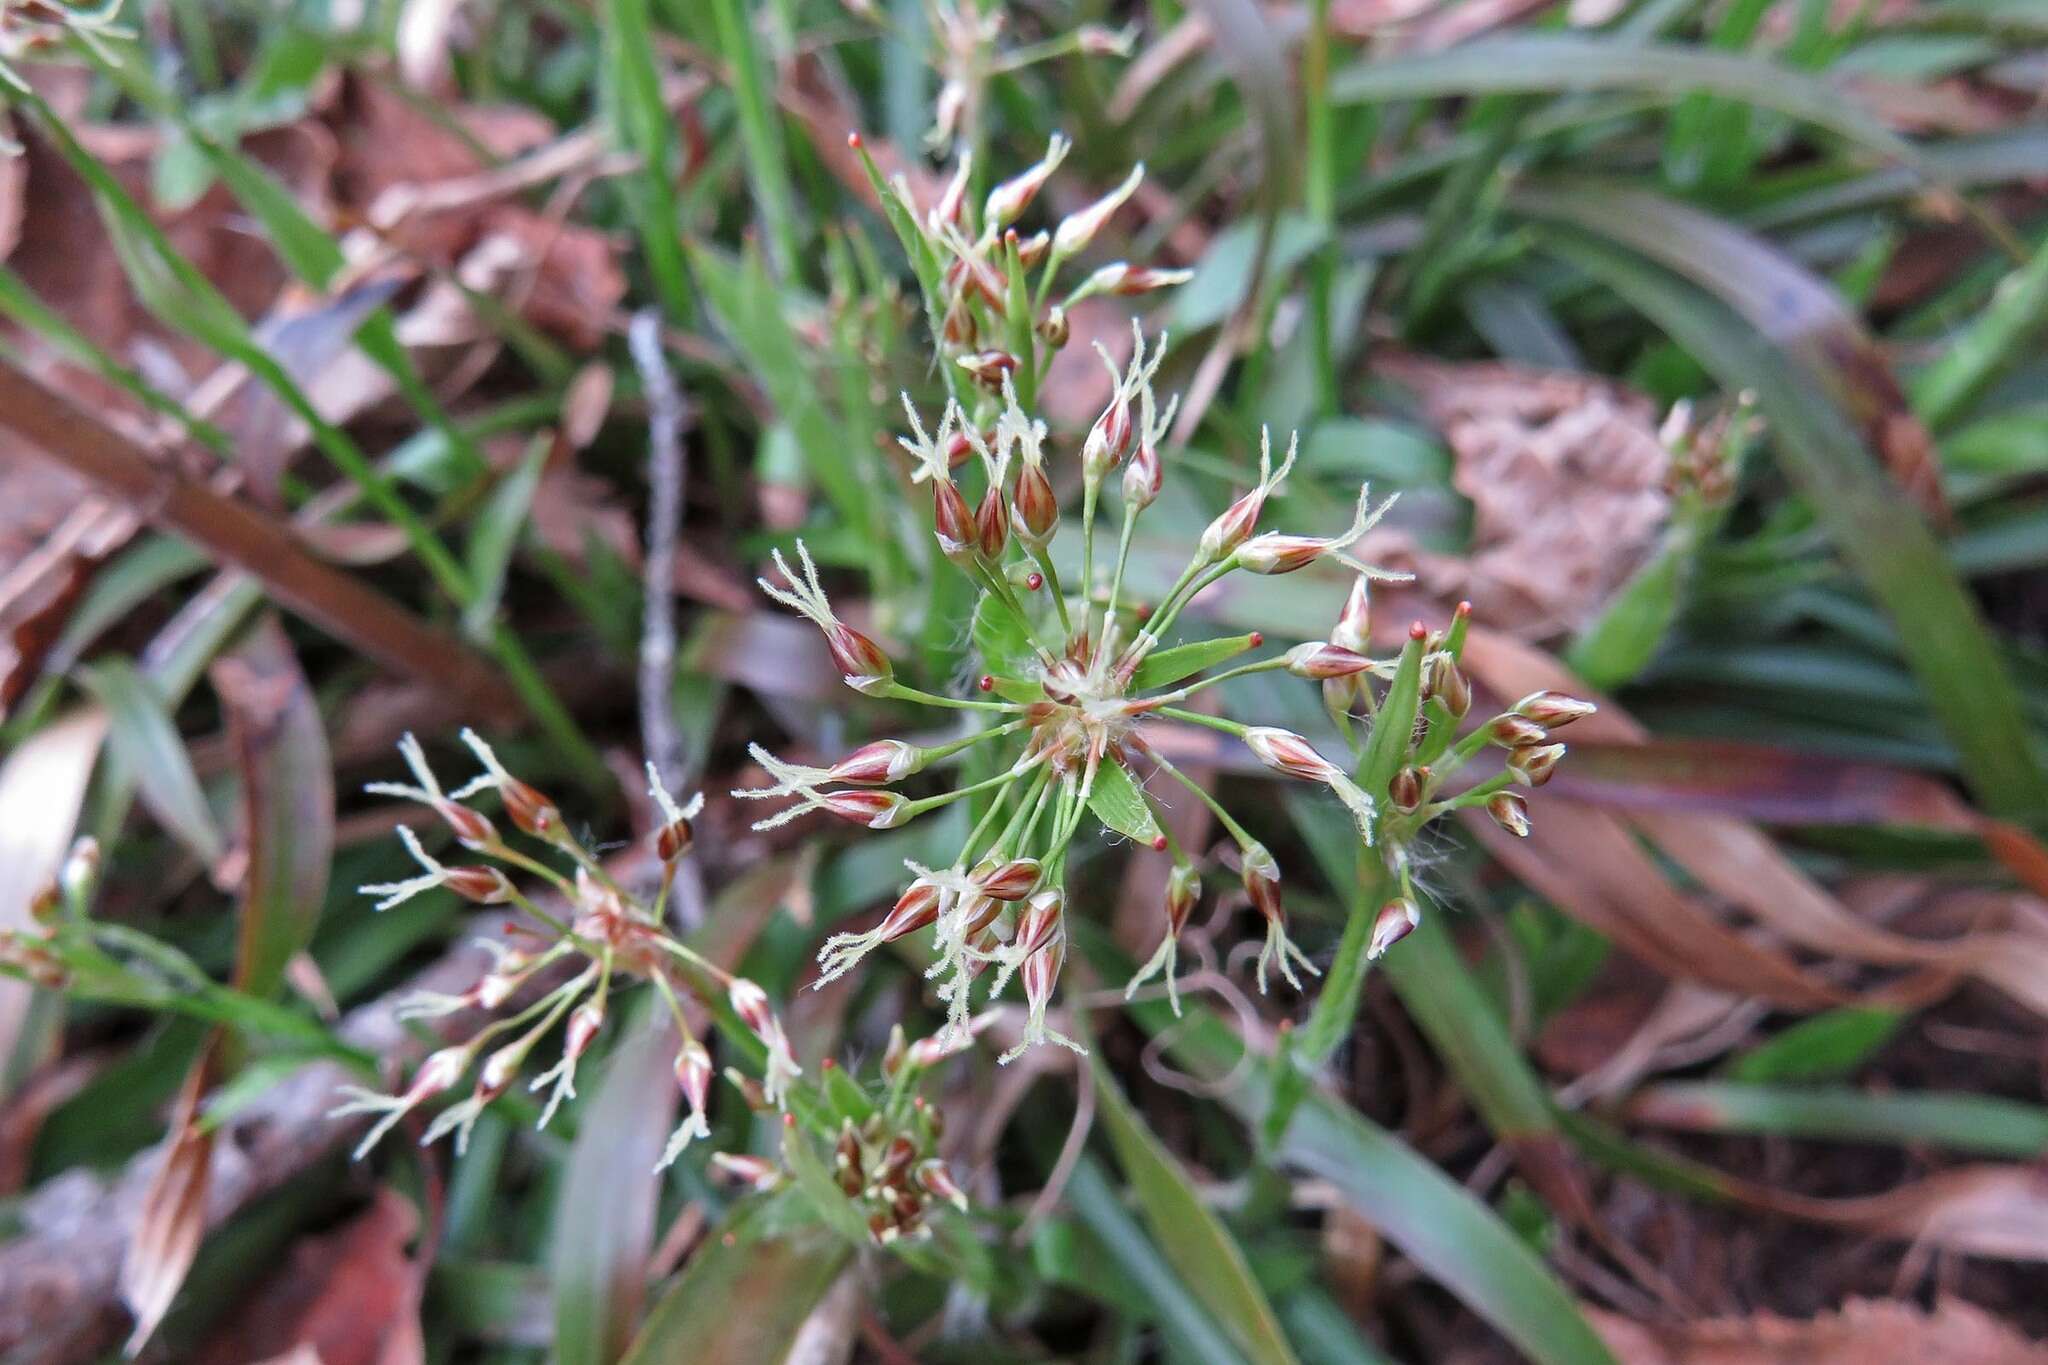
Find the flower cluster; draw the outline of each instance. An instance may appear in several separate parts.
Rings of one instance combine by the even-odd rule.
[[[441,1111],[425,1129],[423,1144],[453,1132],[459,1151],[482,1110],[511,1087],[547,1036],[561,1026],[559,1059],[528,1081],[530,1090],[548,1092],[539,1125],[546,1126],[564,1100],[574,1097],[578,1063],[604,1026],[611,994],[623,982],[652,982],[675,1021],[679,1043],[672,1066],[688,1111],[667,1145],[662,1164],[671,1164],[694,1139],[710,1135],[706,1114],[713,1069],[709,1053],[686,1019],[681,997],[693,996],[714,1012],[723,1010],[756,1041],[765,1058],[760,1089],[768,1104],[782,1105],[800,1072],[782,1026],[758,984],[731,975],[670,934],[663,914],[677,866],[692,848],[701,795],[678,805],[649,766],[650,790],[663,818],[652,838],[664,872],[658,894],[650,905],[622,888],[573,833],[552,800],[508,771],[481,737],[465,729],[462,736],[484,766],[482,774],[455,792],[444,791],[411,734],[400,745],[415,782],[371,784],[369,791],[416,801],[434,812],[463,849],[485,861],[447,864],[430,855],[410,828],[400,826],[399,836],[421,871],[409,879],[361,887],[386,911],[430,889],[444,888],[477,905],[508,905],[528,917],[509,926],[507,941],[484,940],[497,959],[490,970],[462,995],[420,993],[402,1007],[401,1018],[438,1018],[469,1010],[511,1010],[425,1059],[403,1091],[388,1095],[353,1087],[336,1115],[373,1114],[378,1117],[356,1150],[360,1157],[410,1113],[455,1087],[475,1068],[478,1076],[468,1096]],[[567,859],[567,872],[506,841],[492,821],[465,801],[489,789],[498,792],[505,816],[543,854]],[[530,900],[506,872],[507,867],[549,884],[570,911],[561,917]]]
[[[1226,679],[1271,670],[1357,690],[1368,677],[1392,678],[1398,662],[1371,657],[1364,641],[1312,643],[1217,672],[1214,668],[1265,643],[1257,633],[1162,648],[1183,611],[1203,590],[1232,572],[1284,575],[1318,562],[1348,565],[1360,580],[1397,577],[1358,561],[1351,548],[1388,508],[1361,488],[1352,524],[1332,537],[1260,531],[1261,512],[1295,463],[1292,443],[1277,464],[1263,442],[1258,482],[1208,525],[1174,584],[1149,607],[1130,601],[1123,589],[1134,529],[1163,486],[1161,447],[1172,412],[1155,401],[1152,382],[1165,350],[1138,334],[1127,366],[1112,366],[1112,395],[1080,446],[1079,579],[1070,595],[1051,547],[1063,515],[1048,472],[1047,428],[1028,415],[1008,375],[977,415],[950,401],[930,429],[906,398],[915,482],[929,485],[938,551],[980,591],[973,632],[987,670],[973,699],[934,695],[899,680],[884,649],[837,615],[801,542],[795,568],[779,553],[764,592],[817,624],[847,685],[872,697],[912,701],[965,713],[969,729],[959,738],[926,747],[891,738],[866,745],[826,768],[788,763],[755,745],[754,755],[774,781],[734,795],[790,802],[756,827],[771,828],[814,809],[871,829],[886,829],[953,802],[984,796],[981,814],[949,867],[909,866],[914,879],[875,928],[830,939],[819,958],[824,981],[845,973],[878,945],[930,927],[937,949],[930,971],[955,1029],[967,1020],[975,980],[991,969],[990,996],[1019,976],[1029,1014],[1019,1051],[1041,1041],[1074,1045],[1047,1024],[1047,1010],[1065,955],[1066,868],[1075,840],[1090,822],[1172,858],[1165,940],[1138,982],[1163,971],[1174,990],[1175,940],[1200,896],[1200,870],[1162,825],[1148,782],[1179,783],[1210,807],[1235,844],[1245,894],[1267,925],[1257,971],[1261,991],[1274,971],[1299,988],[1297,969],[1315,971],[1287,936],[1277,859],[1201,786],[1188,779],[1147,737],[1147,722],[1176,721],[1225,731],[1275,774],[1324,786],[1349,810],[1362,842],[1373,844],[1380,816],[1374,796],[1300,734],[1189,710],[1194,695]],[[889,788],[938,764],[977,759],[991,775],[933,795],[911,798]],[[1112,474],[1123,510],[1115,560],[1097,575],[1095,525]],[[981,474],[978,498],[961,488],[961,465],[972,463]]]
[[[1112,217],[1135,194],[1143,180],[1144,166],[1135,166],[1115,188],[1048,228],[1025,234],[1016,226],[1071,150],[1070,140],[1055,132],[1040,162],[991,188],[978,206],[972,201],[973,159],[964,152],[938,200],[920,212],[903,180],[886,186],[856,133],[848,142],[861,153],[877,193],[892,207],[892,220],[919,270],[929,318],[949,388],[964,399],[959,381],[963,376],[991,397],[1012,385],[1030,408],[1053,354],[1069,341],[1069,311],[1082,300],[1101,295],[1136,297],[1185,282],[1192,272],[1114,261],[1077,276],[1061,294],[1058,287]],[[943,452],[952,466],[967,461],[972,450],[962,439]]]

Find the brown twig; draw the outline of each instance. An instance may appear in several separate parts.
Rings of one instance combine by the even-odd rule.
[[[460,642],[437,631],[382,594],[310,555],[289,531],[251,507],[221,495],[156,463],[144,449],[71,401],[10,364],[0,363],[0,427],[20,438],[30,452],[82,476],[153,523],[194,543],[218,562],[240,568],[257,578],[276,601],[385,666],[443,688],[472,709],[494,715],[519,715],[518,699],[485,660]]]

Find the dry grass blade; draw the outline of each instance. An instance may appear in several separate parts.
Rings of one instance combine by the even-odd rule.
[[[1617,1354],[1640,1365],[1912,1365],[1932,1361],[1967,1362],[1971,1365],[2048,1365],[2048,1347],[2033,1343],[1980,1308],[1960,1299],[1942,1298],[1930,1311],[1892,1300],[1850,1299],[1839,1311],[1803,1321],[1768,1314],[1667,1324],[1643,1324],[1593,1308],[1587,1313]]]
[[[121,1298],[136,1320],[124,1352],[133,1357],[156,1331],[191,1267],[207,1224],[205,1216],[215,1138],[213,1130],[201,1130],[197,1123],[199,1103],[206,1090],[212,1068],[203,1054],[187,1077],[175,1109],[169,1138],[136,1220],[120,1274]]]
[[[0,364],[0,423],[47,459],[85,476],[105,492],[147,512],[153,523],[193,541],[219,562],[241,568],[259,579],[278,601],[393,670],[431,681],[486,716],[517,714],[518,704],[501,677],[470,649],[422,624],[416,617],[354,579],[313,559],[286,530],[249,508],[156,465],[143,450],[71,401],[10,365]]]

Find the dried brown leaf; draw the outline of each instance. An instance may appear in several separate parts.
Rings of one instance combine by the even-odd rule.
[[[408,1201],[387,1187],[379,1189],[370,1207],[334,1231],[298,1241],[281,1267],[258,1287],[250,1301],[195,1356],[196,1365],[238,1365],[247,1361],[291,1358],[308,1353],[324,1365],[410,1365],[424,1359],[418,1308],[424,1268],[406,1254],[420,1226],[418,1215]]]
[[[1541,639],[1585,626],[1653,551],[1670,509],[1662,483],[1668,463],[1651,401],[1625,387],[1596,377],[1507,364],[1439,362],[1395,350],[1377,353],[1375,370],[1413,389],[1454,454],[1453,483],[1473,504],[1472,553],[1463,559],[1412,551],[1388,559],[1412,559],[1423,585],[1439,600],[1471,599],[1486,603],[1489,617],[1522,638]],[[1399,536],[1378,538],[1397,550]]]
[[[157,1171],[143,1199],[121,1268],[120,1295],[136,1321],[124,1351],[133,1357],[155,1332],[190,1270],[206,1226],[205,1214],[215,1136],[197,1125],[199,1105],[212,1070],[209,1044],[188,1074],[180,1094]]]
[[[1931,1311],[1897,1301],[1851,1299],[1836,1313],[1802,1322],[1769,1314],[1671,1324],[1642,1324],[1594,1307],[1584,1309],[1609,1346],[1627,1365],[1921,1365],[1940,1361],[1952,1365],[2048,1365],[2048,1348],[2032,1342],[1972,1303],[1945,1297]]]

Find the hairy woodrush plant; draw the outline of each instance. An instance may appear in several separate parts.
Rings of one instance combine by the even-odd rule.
[[[1288,935],[1277,858],[1203,786],[1187,778],[1147,737],[1148,724],[1179,721],[1233,735],[1271,772],[1326,787],[1349,811],[1363,846],[1380,848],[1407,886],[1410,845],[1423,823],[1449,810],[1481,803],[1509,830],[1526,830],[1525,806],[1510,785],[1544,781],[1563,747],[1547,744],[1547,729],[1591,709],[1578,702],[1532,699],[1452,744],[1472,691],[1456,663],[1467,612],[1441,637],[1420,626],[1399,657],[1374,658],[1369,639],[1370,580],[1404,578],[1361,561],[1353,547],[1390,507],[1361,486],[1350,525],[1331,537],[1261,530],[1261,515],[1296,463],[1292,439],[1279,462],[1262,432],[1258,480],[1200,532],[1179,575],[1156,603],[1136,603],[1123,591],[1135,528],[1164,486],[1166,441],[1177,400],[1160,403],[1153,386],[1167,347],[1134,324],[1132,356],[1121,366],[1100,346],[1111,394],[1076,451],[1081,486],[1077,580],[1068,591],[1053,546],[1063,515],[1051,473],[1048,428],[1032,411],[1036,380],[1067,334],[1052,284],[1136,187],[1139,170],[1107,197],[1026,240],[1012,226],[1067,153],[1056,135],[1041,163],[992,189],[977,215],[967,202],[965,165],[935,205],[920,215],[903,187],[877,184],[905,246],[920,269],[941,362],[969,377],[929,426],[905,394],[912,487],[928,484],[937,551],[977,592],[971,628],[984,665],[977,698],[940,695],[903,683],[884,648],[840,617],[802,540],[760,587],[819,627],[847,686],[868,696],[967,713],[968,733],[934,746],[879,739],[824,767],[793,763],[751,746],[771,783],[734,791],[737,798],[790,802],[755,826],[765,831],[816,809],[869,829],[888,829],[951,803],[980,798],[980,815],[947,867],[909,866],[913,879],[878,925],[831,938],[820,953],[820,986],[848,972],[879,945],[931,928],[936,952],[928,970],[955,1032],[965,1026],[976,979],[990,972],[990,998],[1021,976],[1028,1014],[1022,1039],[1001,1060],[1045,1041],[1080,1049],[1046,1020],[1065,954],[1069,855],[1088,821],[1172,858],[1162,942],[1127,990],[1161,975],[1178,1010],[1177,940],[1201,894],[1200,869],[1159,820],[1150,780],[1179,784],[1208,806],[1236,846],[1238,876],[1266,927],[1255,975],[1263,993],[1273,972],[1300,990],[1299,971],[1316,972]],[[1320,562],[1349,567],[1357,583],[1330,638],[1194,678],[1265,643],[1259,632],[1164,647],[1189,603],[1230,573],[1290,574]],[[1328,708],[1349,737],[1358,712],[1368,736],[1355,774],[1296,733],[1187,708],[1194,695],[1229,679],[1274,670],[1321,683]],[[1182,276],[1118,264],[1097,269],[1066,297],[1153,289]],[[991,774],[931,795],[912,797],[890,789],[936,765],[979,760]],[[1511,750],[1505,772],[1458,793],[1444,782],[1490,741]],[[1113,475],[1122,511],[1114,556],[1099,573],[1096,525]],[[1383,909],[1370,948],[1381,953],[1417,920],[1412,895]],[[1416,726],[1416,709],[1425,698],[1447,723]],[[1400,735],[1380,719],[1385,709],[1405,713]]]

